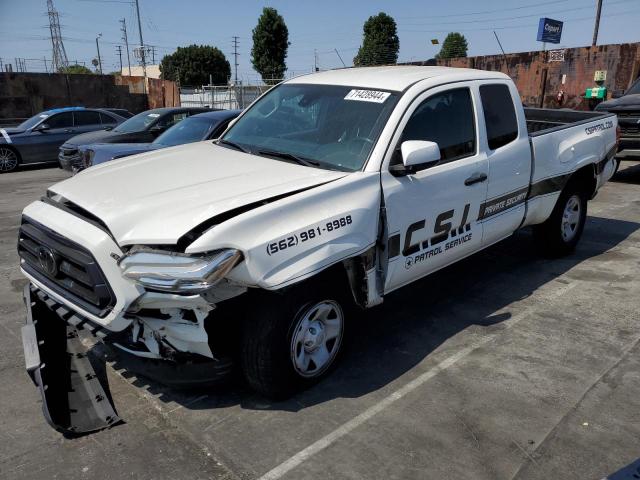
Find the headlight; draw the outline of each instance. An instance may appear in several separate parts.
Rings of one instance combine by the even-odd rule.
[[[93,160],[95,155],[95,151],[91,149],[87,149],[87,150],[82,151],[82,158],[83,168],[87,168],[93,165]]]
[[[194,256],[183,254],[153,250],[139,250],[127,255],[120,260],[119,264],[124,276],[135,281],[146,288],[174,293],[198,294],[208,289],[225,277],[242,258],[241,252],[233,249],[224,249],[205,256]]]

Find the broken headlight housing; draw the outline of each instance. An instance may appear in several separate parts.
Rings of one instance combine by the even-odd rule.
[[[234,249],[226,249],[199,256],[148,249],[133,250],[118,261],[123,276],[134,281],[147,289],[180,294],[199,294],[210,288],[226,276],[242,259],[242,253]]]

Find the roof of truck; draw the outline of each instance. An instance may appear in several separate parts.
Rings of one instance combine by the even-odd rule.
[[[395,66],[345,68],[320,72],[301,76],[291,79],[287,83],[306,83],[347,86],[398,91],[402,91],[419,81],[431,78],[442,77],[449,77],[445,81],[459,81],[479,79],[509,79],[505,73],[463,68],[428,66],[399,65]]]

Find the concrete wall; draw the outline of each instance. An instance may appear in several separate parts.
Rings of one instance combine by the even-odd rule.
[[[536,51],[507,54],[438,60],[438,65],[473,68],[507,73],[516,83],[524,103],[530,106],[542,106],[551,108],[564,107],[582,109],[590,109],[589,101],[582,98],[586,88],[595,86],[594,73],[598,70],[607,70],[607,78],[603,85],[609,89],[609,98],[614,90],[625,90],[640,74],[640,43],[628,43],[564,49],[563,55],[555,55],[548,51]],[[555,99],[560,90],[564,91],[564,100],[561,104]],[[563,61],[555,61],[553,56],[563,58]],[[428,62],[410,62],[414,64],[425,64]],[[566,75],[564,84],[562,84],[563,75]]]
[[[57,107],[74,106],[124,108],[134,113],[161,106],[179,105],[179,92],[174,82],[148,79],[148,94],[144,93],[144,79],[140,77],[116,77],[108,75],[102,75],[27,73],[0,73],[0,118],[27,118],[41,111]]]

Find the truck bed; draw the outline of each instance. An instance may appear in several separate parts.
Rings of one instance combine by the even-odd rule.
[[[545,134],[584,123],[588,123],[601,117],[602,118],[610,115],[605,112],[595,112],[579,111],[567,109],[556,109],[528,108],[524,108],[527,125],[527,129],[530,136],[536,136]]]

